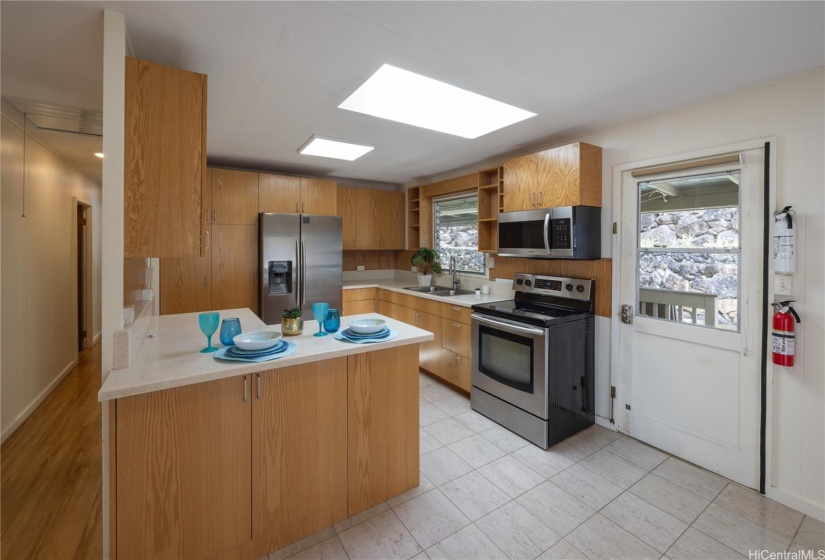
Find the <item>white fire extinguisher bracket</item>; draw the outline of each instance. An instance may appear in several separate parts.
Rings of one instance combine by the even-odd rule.
[[[774,269],[777,274],[793,274],[795,270],[796,252],[795,248],[796,240],[796,229],[794,228],[793,217],[795,214],[791,206],[786,206],[781,211],[775,212],[774,239]]]

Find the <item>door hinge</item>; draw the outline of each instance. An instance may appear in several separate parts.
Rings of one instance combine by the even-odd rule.
[[[628,404],[625,405],[626,410],[631,410],[631,406]]]
[[[617,222],[613,222],[612,231],[613,234],[617,234],[618,232],[618,227]]]

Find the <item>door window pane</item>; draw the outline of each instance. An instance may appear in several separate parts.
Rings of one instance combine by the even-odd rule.
[[[639,183],[638,250],[638,314],[659,319],[738,331],[739,261],[740,257],[739,202],[739,170]]]

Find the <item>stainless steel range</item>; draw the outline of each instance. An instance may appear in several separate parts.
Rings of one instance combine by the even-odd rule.
[[[594,322],[593,307],[594,281],[590,280],[522,274],[514,276],[515,300],[472,306],[472,377],[471,406],[475,410],[545,449],[594,423]]]

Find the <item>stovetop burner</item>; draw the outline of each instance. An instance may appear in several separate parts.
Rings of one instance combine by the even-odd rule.
[[[594,280],[589,280],[532,275],[519,273],[514,276],[514,284],[517,290],[514,300],[475,305],[471,308],[478,313],[512,319],[521,322],[545,327],[555,322],[565,322],[593,312],[593,296]]]

